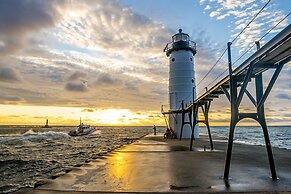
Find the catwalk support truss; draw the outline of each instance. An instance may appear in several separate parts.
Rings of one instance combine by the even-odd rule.
[[[178,110],[171,110],[167,112],[162,111],[163,114],[182,114],[182,120],[180,140],[181,139],[184,125],[188,124],[192,127],[192,131],[190,145],[190,150],[192,150],[195,126],[199,123],[204,123],[207,128],[211,150],[213,150],[213,145],[209,123],[209,113],[212,101],[216,98],[223,94],[225,94],[230,103],[231,109],[231,114],[227,148],[225,163],[224,174],[223,178],[227,183],[229,179],[230,167],[232,152],[234,133],[237,123],[243,119],[249,118],[258,122],[262,128],[264,136],[266,149],[272,178],[274,181],[278,178],[277,176],[274,159],[265,116],[265,110],[264,105],[284,65],[291,61],[291,25],[289,25],[271,40],[265,44],[261,49],[258,42],[257,44],[257,51],[247,59],[238,67],[234,70],[232,70],[231,43],[227,43],[228,51],[228,61],[229,75],[228,75],[217,83],[198,98],[194,100],[194,87],[193,90],[193,103],[185,107],[183,100],[181,105],[182,109]],[[253,105],[255,110],[254,112],[241,112],[240,109],[244,95],[248,97]],[[275,70],[264,90],[263,79],[263,73],[271,69]],[[247,87],[253,79],[254,80],[255,92],[251,94]],[[201,109],[204,119],[198,119],[198,113]],[[187,113],[189,118],[186,122],[186,117]]]

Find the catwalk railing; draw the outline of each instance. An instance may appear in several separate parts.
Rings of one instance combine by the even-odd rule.
[[[261,48],[259,43],[257,43],[257,51],[247,59],[239,66],[232,71],[231,45],[230,41],[227,45],[229,74],[218,82],[212,87],[201,95],[196,99],[194,99],[194,94],[192,101],[193,103],[184,108],[182,103],[183,108],[178,110],[162,111],[162,114],[182,114],[182,118],[181,135],[183,131],[184,124],[189,124],[189,121],[185,122],[185,114],[188,114],[192,121],[191,122],[192,132],[190,146],[191,151],[194,138],[194,130],[197,123],[204,123],[207,127],[211,148],[213,151],[213,146],[208,118],[211,102],[216,98],[224,94],[230,102],[231,108],[231,114],[230,125],[226,156],[224,174],[224,180],[228,181],[229,177],[230,165],[232,150],[233,138],[235,127],[240,120],[247,118],[253,119],[259,123],[263,130],[268,157],[272,177],[273,181],[277,179],[277,175],[270,142],[264,110],[264,104],[274,85],[284,65],[290,61],[291,57],[291,25],[289,25]],[[249,98],[256,110],[256,112],[240,112],[239,106],[240,107],[244,94]],[[263,73],[271,69],[275,70],[269,82],[264,92],[263,81]],[[247,87],[253,78],[255,81],[255,95],[251,94],[247,89]],[[198,118],[199,107],[201,109],[204,116],[203,120]]]

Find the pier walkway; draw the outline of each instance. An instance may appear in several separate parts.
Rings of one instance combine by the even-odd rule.
[[[191,192],[218,193],[229,192],[259,192],[278,193],[291,191],[291,150],[274,148],[273,150],[276,160],[278,177],[281,178],[277,181],[272,181],[268,164],[264,161],[268,158],[265,153],[266,151],[264,146],[253,146],[234,143],[234,148],[230,181],[226,184],[223,178],[223,171],[227,140],[220,138],[214,138],[215,148],[214,150],[209,149],[207,137],[203,136],[198,140],[193,143],[193,151],[189,151],[189,140],[163,139],[162,133],[156,136],[152,135],[148,135],[130,145],[123,146],[115,151],[83,165],[79,167],[75,167],[69,172],[34,189],[22,189],[20,193],[40,194],[63,193],[77,193],[140,192],[158,192],[162,193]]]
[[[236,125],[243,119],[252,119],[258,122],[262,128],[264,135],[269,164],[273,180],[277,179],[276,167],[272,151],[271,143],[269,137],[268,128],[265,115],[265,110],[264,105],[284,65],[288,64],[291,60],[291,23],[262,47],[257,41],[257,51],[250,56],[235,69],[233,70],[233,64],[231,56],[231,46],[232,42],[228,42],[227,46],[228,60],[228,68],[229,74],[225,77],[217,82],[214,86],[207,90],[195,100],[195,86],[193,89],[193,94],[192,103],[184,108],[184,101],[181,102],[181,109],[164,111],[162,106],[162,114],[167,115],[174,115],[181,114],[182,116],[180,138],[181,139],[184,125],[190,125],[192,129],[191,141],[190,144],[190,150],[192,149],[192,145],[194,138],[194,132],[195,126],[199,123],[204,123],[207,127],[211,149],[213,149],[213,145],[211,136],[211,132],[209,124],[209,111],[213,100],[225,94],[228,100],[229,100],[231,113],[227,150],[225,162],[224,179],[229,181],[229,176],[232,152],[234,134]],[[253,106],[253,110],[242,110],[242,100],[244,96],[248,97]],[[269,70],[274,71],[268,84],[263,82],[264,75],[262,74]],[[251,85],[252,81],[255,90],[252,94],[248,89],[248,85]],[[198,118],[199,110],[203,112],[204,118]],[[186,114],[188,114],[188,121]]]

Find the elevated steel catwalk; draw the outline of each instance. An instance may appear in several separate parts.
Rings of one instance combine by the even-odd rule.
[[[207,91],[195,100],[192,100],[193,103],[184,108],[182,100],[182,110],[171,110],[167,112],[162,111],[162,114],[182,114],[182,121],[181,132],[182,134],[184,124],[189,124],[189,122],[184,121],[185,117],[185,113],[189,115],[190,123],[193,116],[192,132],[190,146],[190,150],[192,150],[192,143],[194,139],[194,129],[196,124],[203,123],[207,126],[211,149],[213,149],[213,145],[208,118],[209,111],[211,103],[214,99],[219,97],[221,94],[225,94],[231,105],[231,113],[227,152],[226,153],[226,157],[224,175],[224,180],[228,183],[230,168],[234,131],[237,124],[240,120],[247,118],[253,119],[261,125],[264,135],[266,148],[271,172],[272,178],[273,180],[277,180],[277,175],[270,141],[268,131],[264,110],[264,104],[268,96],[284,65],[291,61],[291,25],[288,26],[267,43],[261,49],[257,43],[258,50],[233,71],[232,69],[231,50],[231,43],[227,43],[228,49],[228,64],[229,74],[217,83]],[[240,112],[240,106],[244,93],[250,99],[255,108],[256,112]],[[263,84],[263,72],[273,68],[275,70],[265,90]],[[255,81],[255,98],[247,89],[248,84],[253,78]],[[205,119],[198,119],[198,113],[200,107],[201,108]]]
[[[243,78],[246,74],[249,67],[252,62],[254,63],[254,69],[252,73],[251,77],[253,77],[257,74],[261,73],[271,68],[275,68],[277,64],[285,59],[285,63],[290,62],[291,48],[290,49],[291,41],[291,25],[288,25],[287,27],[267,43],[260,49],[252,55],[233,71],[233,75],[237,76],[241,76]],[[194,101],[194,105],[205,101],[212,100],[222,94],[226,94],[223,88],[229,88],[230,84],[230,77],[231,76],[227,75],[210,89],[200,96]],[[166,112],[162,112],[162,114],[174,114],[176,113],[189,112],[191,109],[192,111],[193,103],[182,110],[171,110]],[[242,85],[243,79],[238,80],[238,86]]]
[[[249,67],[252,62],[254,62],[254,68],[251,77],[253,77],[257,74],[261,73],[271,68],[275,68],[274,65],[279,65],[277,64],[285,59],[285,63],[290,62],[291,48],[291,25],[287,27],[277,35],[260,49],[252,55],[233,71],[233,75],[237,76],[241,76],[243,78],[246,74]],[[194,101],[194,103],[198,103],[206,99],[209,100],[213,99],[217,96],[224,93],[222,87],[229,88],[230,82],[230,76],[228,75],[220,81],[210,89],[203,94]],[[192,104],[185,108],[186,112],[187,111],[192,108],[193,104]],[[240,86],[243,81],[242,79],[237,81]]]

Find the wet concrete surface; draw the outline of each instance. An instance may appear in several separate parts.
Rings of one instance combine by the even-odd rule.
[[[241,144],[235,144],[233,148],[229,185],[228,186],[222,178],[224,170],[226,143],[223,139],[217,139],[214,143],[214,151],[209,150],[209,144],[207,138],[202,136],[200,139],[194,142],[194,150],[189,152],[189,140],[164,140],[162,134],[155,136],[150,134],[132,144],[123,147],[113,152],[79,167],[76,167],[64,175],[52,180],[48,180],[45,184],[40,186],[35,189],[24,189],[18,192],[37,194],[66,193],[123,192],[163,192],[161,193],[190,192],[220,193],[229,192],[259,192],[278,193],[291,191],[291,150],[273,148],[279,180],[273,181],[270,177],[270,172],[265,147],[261,146],[253,146]]]

